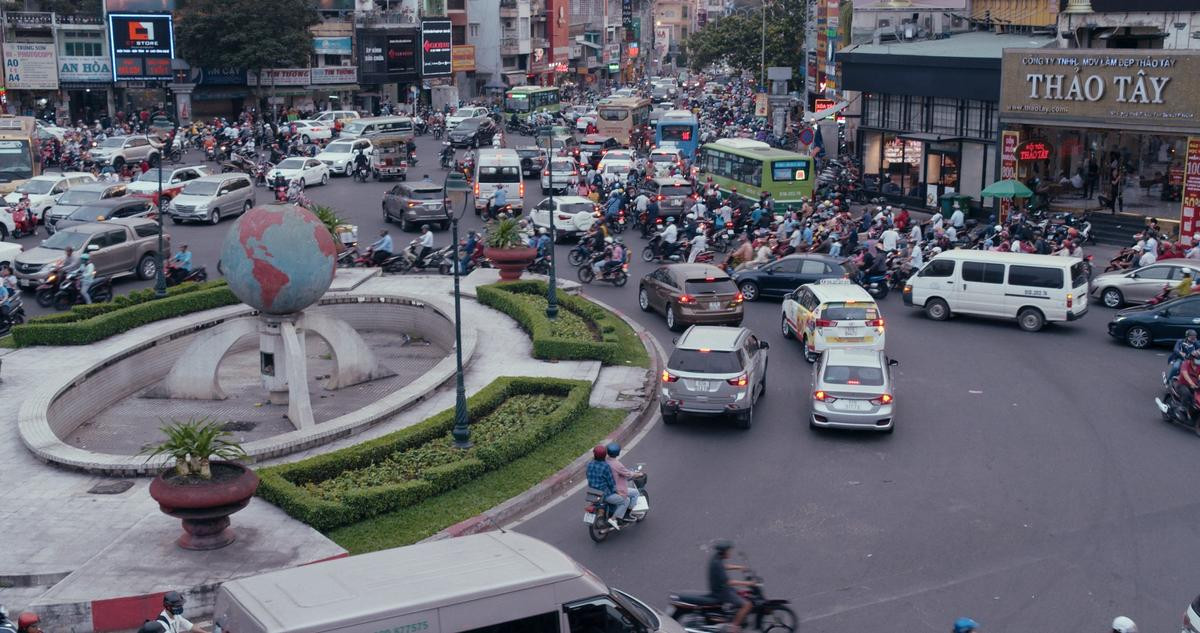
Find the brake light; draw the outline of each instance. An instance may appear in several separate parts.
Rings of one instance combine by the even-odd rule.
[[[692,303],[695,301],[694,298],[687,294],[683,294],[678,298],[678,302],[682,304]]]
[[[819,390],[814,393],[814,398],[819,401],[824,402],[832,402],[837,400],[837,398],[830,395],[826,392],[822,390]]]
[[[744,297],[742,293],[740,291],[736,293],[736,294],[733,301],[735,304],[741,303],[744,301]]]
[[[474,196],[478,197],[480,193],[480,187],[478,181],[474,184]]]
[[[1066,298],[1066,308],[1070,309],[1073,305],[1073,293],[1067,293]]]
[[[550,174],[549,170],[544,170],[542,173],[543,176],[549,176]]]
[[[893,397],[889,394],[885,393],[871,400],[872,403],[878,405],[885,405],[893,403]]]
[[[903,289],[903,293],[907,293],[911,294],[912,292],[912,285],[910,284],[906,284]]]
[[[743,373],[733,378],[727,379],[727,383],[734,386],[741,387],[745,387],[748,383],[748,379],[747,374]]]
[[[660,201],[665,199],[665,196],[660,194],[660,195],[657,196],[657,200],[659,200]]]
[[[880,328],[884,327],[884,319],[880,318],[875,319],[867,321],[867,326]]]
[[[678,381],[678,376],[671,374],[668,370],[664,369],[662,372],[661,377],[662,382],[671,383]]]
[[[822,327],[837,327],[837,321],[830,320],[826,319],[818,319],[815,323],[815,327],[821,328]]]
[[[519,184],[519,197],[523,198],[525,194],[525,185],[523,181]]]

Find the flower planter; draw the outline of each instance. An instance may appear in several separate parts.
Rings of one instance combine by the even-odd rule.
[[[485,256],[500,270],[499,276],[502,281],[510,281],[519,279],[523,270],[527,268],[536,258],[537,250],[530,247],[526,247],[502,249],[487,247],[484,251]]]
[[[229,545],[237,538],[230,528],[229,516],[245,507],[259,486],[259,478],[254,471],[240,464],[215,460],[211,464],[213,480],[197,480],[180,478],[174,469],[161,473],[150,483],[149,492],[164,514],[181,519],[184,532],[176,542],[180,547],[192,550],[213,550]]]

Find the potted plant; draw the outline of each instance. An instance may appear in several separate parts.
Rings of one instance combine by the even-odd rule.
[[[206,419],[167,423],[162,429],[167,438],[164,442],[144,449],[148,461],[159,456],[174,458],[174,467],[159,474],[151,483],[149,490],[151,497],[158,502],[163,513],[181,520],[184,533],[176,542],[182,548],[196,550],[211,550],[223,547],[235,541],[235,535],[229,527],[229,516],[246,506],[259,485],[259,479],[254,471],[235,461],[246,456],[242,448],[219,423]]]
[[[338,253],[343,252],[353,244],[357,242],[357,226],[348,224],[332,207],[324,205],[314,204],[309,209],[326,227],[333,237]]]
[[[519,279],[523,270],[533,262],[538,251],[534,248],[527,246],[521,234],[518,222],[512,218],[504,218],[493,223],[489,226],[485,239],[485,255],[500,271],[500,280],[510,281]]]

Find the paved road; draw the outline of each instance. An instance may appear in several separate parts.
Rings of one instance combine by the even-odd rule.
[[[649,521],[596,546],[588,538],[582,520],[582,494],[571,496],[517,528],[557,545],[612,583],[661,606],[670,590],[704,587],[705,545],[717,537],[733,537],[765,579],[769,594],[794,600],[806,630],[840,632],[861,630],[944,631],[961,614],[976,618],[990,631],[1103,631],[1117,613],[1132,616],[1146,632],[1176,630],[1184,607],[1200,589],[1200,567],[1194,564],[1198,506],[1192,495],[1197,438],[1160,422],[1152,403],[1165,350],[1139,352],[1113,343],[1103,331],[1110,311],[1096,305],[1083,321],[1028,335],[1011,323],[964,318],[931,323],[891,295],[881,305],[887,321],[889,354],[900,360],[897,431],[891,436],[809,431],[810,368],[796,344],[780,337],[778,302],[749,304],[745,323],[771,343],[769,386],[749,432],[713,420],[654,427],[628,458],[648,463],[654,503]],[[360,237],[372,236],[383,226],[378,203],[388,185],[336,179],[328,186],[309,189],[311,199],[332,205],[360,226]],[[672,337],[659,316],[638,312],[635,281],[621,290],[605,285],[587,287],[585,292],[622,310],[645,326],[669,349]],[[198,263],[213,265],[228,222],[217,226],[170,227],[175,243],[190,242]],[[422,162],[412,173],[444,177],[436,165],[437,140],[419,139]],[[651,267],[634,258],[630,274],[636,280]],[[527,209],[538,201],[536,181],[530,181]],[[123,282],[118,292],[147,284]],[[408,241],[391,227],[398,246]],[[465,226],[479,225],[470,214]]]

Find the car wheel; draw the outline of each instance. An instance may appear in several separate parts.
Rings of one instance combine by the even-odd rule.
[[[406,232],[412,232],[413,228],[412,224],[406,220],[401,220],[401,231]]]
[[[755,282],[747,281],[740,284],[740,290],[745,301],[750,302],[756,301],[759,295],[759,288]]]
[[[639,289],[638,302],[640,309],[645,312],[651,311],[651,307],[647,291],[644,287]]]
[[[321,179],[321,185],[327,185],[329,181],[329,177],[328,173],[323,173]]]
[[[1106,307],[1114,309],[1121,307],[1124,303],[1123,295],[1119,289],[1115,288],[1105,288],[1101,294],[1102,302]]]
[[[1125,336],[1126,342],[1132,347],[1136,349],[1145,349],[1151,344],[1152,338],[1149,330],[1142,326],[1134,326],[1128,329]]]
[[[210,211],[207,219],[210,225],[217,225],[220,221],[220,215],[218,209],[214,209]]]
[[[793,339],[795,336],[790,324],[787,320],[786,316],[781,316],[781,326],[782,334],[785,339]]]
[[[750,429],[753,421],[753,414],[754,406],[752,402],[749,408],[744,411],[738,413],[735,422],[735,426],[740,429],[746,430]]]
[[[666,323],[669,329],[673,331],[677,331],[681,328],[681,324],[678,323],[673,306],[668,306],[666,313]]]
[[[662,411],[661,414],[664,425],[673,425],[677,424],[678,420],[678,414]]]
[[[950,311],[946,302],[940,299],[930,299],[925,306],[925,310],[926,316],[932,320],[941,321],[948,319],[950,315]]]
[[[1034,308],[1025,308],[1019,312],[1017,319],[1019,326],[1024,330],[1028,332],[1035,332],[1040,330],[1045,324],[1045,319],[1042,313],[1038,310]]]
[[[171,219],[174,225],[179,225],[183,224],[183,220],[179,219],[181,218],[172,217]]]
[[[806,337],[801,340],[803,347],[803,355],[805,360],[810,363],[815,363],[819,355],[815,352],[810,349]]]
[[[148,280],[153,278],[157,275],[158,269],[157,259],[154,255],[148,254],[143,256],[139,262],[137,270],[138,277],[143,280]]]

